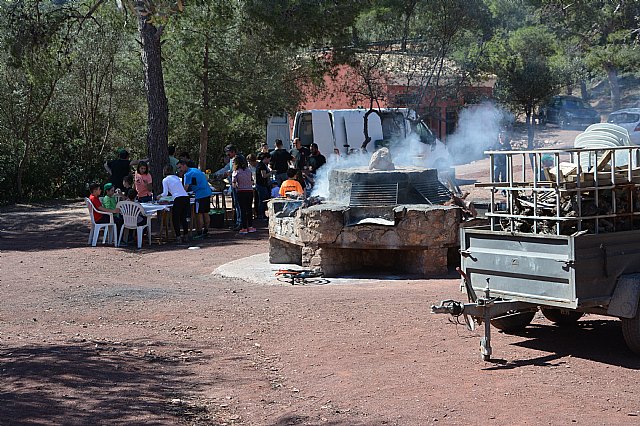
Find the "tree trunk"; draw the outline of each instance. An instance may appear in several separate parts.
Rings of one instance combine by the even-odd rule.
[[[525,111],[526,115],[527,138],[527,147],[528,151],[533,149],[534,135],[534,128],[532,120],[532,115],[533,107],[527,107]]]
[[[527,139],[527,149],[530,150],[534,149],[534,131],[533,114],[534,106],[527,106],[525,109],[526,117]],[[535,158],[534,154],[529,154],[529,159],[531,168],[535,173]]]
[[[410,17],[409,15],[405,15],[403,23],[403,31],[401,43],[401,51],[406,53],[407,49],[407,41],[409,29],[409,23]]]
[[[580,82],[581,96],[584,101],[587,102],[590,100],[590,94],[587,87],[585,80],[581,80]]]
[[[361,146],[361,150],[366,153],[367,151],[367,145],[371,142],[371,138],[369,135],[369,129],[368,122],[369,116],[373,113],[377,114],[379,117],[380,115],[379,111],[375,110],[373,107],[373,101],[371,101],[371,104],[369,109],[364,115],[364,134],[365,138]]]
[[[612,111],[620,109],[621,100],[620,97],[620,89],[618,79],[617,69],[611,65],[607,64],[609,65],[605,65],[605,70],[606,70],[610,87]]]
[[[25,143],[25,148],[21,159],[20,159],[16,173],[16,188],[19,201],[24,197],[23,178],[29,160],[31,148],[30,129],[40,121],[53,96],[58,80],[54,79],[50,84],[46,97],[35,114],[30,115],[34,105],[31,102],[33,90],[33,86],[29,88],[29,96],[30,102],[28,106],[27,120],[32,120],[24,124],[24,126],[17,137]]]
[[[206,171],[207,161],[208,137],[210,124],[209,120],[210,104],[209,81],[209,39],[205,38],[205,43],[202,80],[203,88],[202,94],[203,98],[202,119],[200,131],[199,162],[199,170]]]
[[[18,200],[22,200],[24,196],[23,179],[24,174],[29,158],[31,147],[31,142],[29,136],[29,129],[27,128],[23,133],[22,139],[25,144],[25,148],[22,156],[19,162],[16,177],[16,185]]]
[[[150,163],[149,167],[153,178],[153,185],[154,193],[159,194],[162,190],[163,167],[168,163],[168,104],[165,91],[161,58],[161,43],[162,27],[157,28],[143,19],[139,19],[139,30],[142,45],[141,56],[143,66],[145,87],[146,91],[148,108],[148,124],[147,144]]]

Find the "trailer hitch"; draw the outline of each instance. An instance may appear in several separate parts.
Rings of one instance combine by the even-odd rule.
[[[524,302],[505,300],[490,296],[489,282],[482,297],[476,297],[474,302],[470,303],[464,303],[453,300],[444,300],[438,305],[431,306],[431,313],[438,314],[448,314],[456,318],[456,319],[463,315],[465,324],[470,331],[474,330],[476,326],[484,323],[484,335],[481,339],[480,344],[480,351],[482,360],[487,361],[491,359],[492,352],[491,341],[491,319],[500,316],[504,315],[510,312],[537,309],[536,305]],[[470,283],[467,284],[471,287]]]
[[[460,316],[464,310],[464,305],[460,302],[452,300],[443,300],[439,306],[432,305],[431,309],[431,313],[438,314],[449,314],[456,317]]]

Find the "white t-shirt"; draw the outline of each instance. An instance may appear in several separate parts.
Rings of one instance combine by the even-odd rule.
[[[162,182],[163,186],[163,191],[161,195],[162,197],[166,197],[170,194],[175,198],[184,196],[188,196],[181,179],[176,175],[169,175],[164,178]]]

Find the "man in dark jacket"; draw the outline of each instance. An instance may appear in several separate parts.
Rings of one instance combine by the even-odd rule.
[[[308,169],[311,173],[315,174],[317,170],[321,167],[326,163],[326,159],[320,152],[316,143],[312,143],[310,146],[310,151],[311,153],[308,159],[307,164]]]
[[[283,143],[281,139],[276,139],[275,144],[276,148],[271,154],[270,165],[275,174],[275,178],[278,182],[279,185],[285,180],[287,179],[287,171],[289,167],[289,161],[291,160],[291,156],[289,152],[283,148]]]

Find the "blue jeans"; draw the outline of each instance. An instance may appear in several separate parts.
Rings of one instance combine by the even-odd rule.
[[[238,191],[232,187],[231,192],[231,196],[235,214],[235,225],[237,226],[241,226],[242,220],[242,214],[240,206],[240,200],[239,202]]]
[[[265,216],[266,208],[266,203],[270,196],[270,191],[268,187],[259,185],[256,185],[256,191],[258,195],[257,216],[261,218]]]

